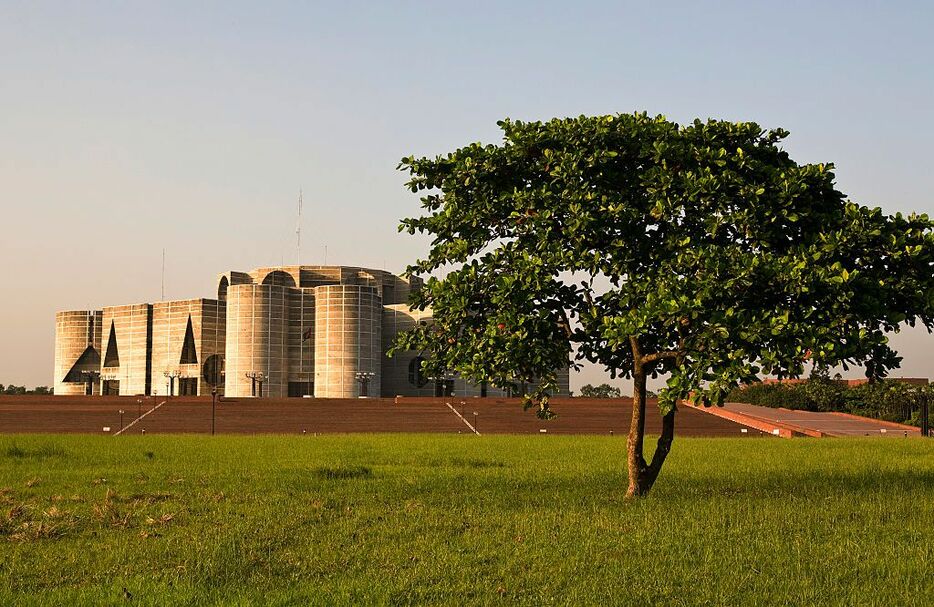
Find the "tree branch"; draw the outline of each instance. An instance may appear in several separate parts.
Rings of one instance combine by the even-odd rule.
[[[643,358],[639,341],[637,336],[630,335],[629,339],[633,356],[634,367],[642,366]]]
[[[573,331],[571,327],[570,321],[566,311],[563,307],[559,307],[559,311],[561,318],[558,325],[565,333],[569,340],[573,335]]]
[[[663,351],[644,355],[641,360],[645,363],[651,363],[666,359],[676,359],[683,354],[679,351]]]

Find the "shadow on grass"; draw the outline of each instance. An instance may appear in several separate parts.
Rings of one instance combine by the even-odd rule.
[[[931,495],[934,491],[934,471],[882,470],[874,472],[828,471],[772,472],[729,475],[680,474],[672,469],[664,472],[648,497],[649,501],[684,501],[693,502],[709,499],[751,500],[786,496],[807,499],[831,499],[856,500],[873,496],[895,497],[914,494]],[[627,476],[623,471],[601,474],[524,477],[509,473],[510,469],[480,468],[458,477],[456,485],[444,485],[443,495],[438,494],[438,488],[427,482],[419,486],[418,498],[431,502],[437,499],[449,500],[452,492],[470,494],[472,503],[507,511],[522,510],[532,506],[553,507],[575,507],[583,501],[596,505],[618,505],[641,502],[626,500]],[[412,489],[402,485],[398,490],[413,498]],[[386,486],[385,493],[392,494],[394,489]]]
[[[65,449],[58,445],[43,445],[35,449],[24,449],[14,444],[4,451],[4,457],[11,459],[45,459],[55,457],[64,457],[66,453]]]
[[[372,476],[372,472],[370,468],[362,466],[339,466],[337,467],[319,467],[313,470],[313,473],[317,478],[325,480],[342,480],[364,478],[368,478]]]
[[[736,475],[732,477],[672,474],[666,477],[664,470],[653,494],[659,497],[683,496],[688,497],[722,496],[745,497],[774,496],[784,494],[797,497],[856,496],[865,496],[869,494],[891,494],[934,491],[934,471],[883,470],[854,473],[850,471],[816,470],[807,470],[792,472],[774,471],[763,474]]]
[[[449,466],[460,468],[472,468],[476,469],[485,468],[505,468],[505,463],[501,461],[491,461],[472,458],[452,458],[449,462]]]

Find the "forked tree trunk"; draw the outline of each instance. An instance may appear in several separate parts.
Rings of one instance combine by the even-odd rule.
[[[674,409],[663,417],[663,428],[650,464],[646,463],[643,452],[645,428],[646,394],[646,371],[641,361],[637,358],[634,371],[633,408],[631,423],[628,439],[628,465],[629,483],[626,497],[631,498],[645,496],[654,484],[669,452],[674,438]]]

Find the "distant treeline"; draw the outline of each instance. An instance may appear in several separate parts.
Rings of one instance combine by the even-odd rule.
[[[45,395],[52,394],[52,389],[46,386],[38,386],[32,389],[28,389],[24,386],[19,386],[11,385],[5,386],[0,383],[0,394],[9,395],[17,395],[34,394]]]
[[[582,386],[579,396],[593,398],[620,398],[622,394],[621,388],[605,383],[596,386],[589,384]],[[650,398],[654,398],[658,395],[650,390],[646,390],[646,396]],[[569,395],[574,396],[573,392]]]

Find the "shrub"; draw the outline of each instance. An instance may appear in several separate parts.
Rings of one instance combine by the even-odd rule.
[[[920,398],[926,395],[934,403],[934,387],[912,385],[890,380],[886,380],[849,387],[844,384],[821,377],[795,384],[753,384],[735,389],[728,396],[728,401],[746,403],[774,408],[783,408],[801,410],[851,413],[874,418],[920,426]]]
[[[847,412],[870,416],[885,420],[907,423],[913,419],[917,420],[916,424],[920,425],[920,416],[914,413],[919,409],[921,397],[925,395],[931,397],[931,388],[927,386],[922,387],[889,381],[884,381],[873,384],[866,384],[855,387],[849,390],[846,395],[845,404]]]
[[[844,402],[844,394],[846,387],[838,383],[827,380],[812,380],[794,387],[803,392],[807,405],[807,410],[816,411],[839,411]]]

